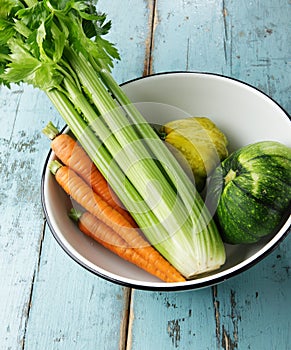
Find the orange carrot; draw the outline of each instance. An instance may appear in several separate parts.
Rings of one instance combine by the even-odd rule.
[[[51,147],[58,159],[60,159],[62,163],[70,167],[90,185],[95,192],[112,207],[123,215],[133,225],[137,226],[134,220],[127,210],[123,206],[119,199],[110,187],[104,177],[100,172],[82,147],[74,138],[67,134],[60,134],[51,122],[42,131],[52,140]]]
[[[57,161],[52,161],[49,166],[56,179],[59,184],[65,191],[68,194],[77,202],[87,210],[111,227],[117,232],[122,235],[129,235],[130,231],[138,230],[132,226],[125,217],[113,208],[96,193],[92,189],[85,181],[70,168],[68,166],[62,165]],[[135,245],[135,242],[131,243]]]
[[[150,263],[146,258],[139,254],[139,250],[130,247],[124,239],[119,236],[116,232],[93,215],[88,212],[81,213],[73,209],[70,214],[71,217],[78,222],[78,227],[83,233],[92,238],[111,251],[119,256],[123,259],[132,263],[151,274],[166,282],[174,282],[185,281],[184,277],[180,275],[178,271],[164,259],[162,271],[159,266]]]
[[[69,167],[61,165],[58,161],[52,161],[49,165],[50,170],[54,174],[57,181],[62,188],[78,203],[89,212],[112,229],[124,239],[127,242],[128,246],[137,250],[138,254],[159,270],[167,272],[169,269],[170,264],[144,239],[138,229],[130,224],[122,215],[109,205],[98,195],[92,190],[88,184],[71,169]]]

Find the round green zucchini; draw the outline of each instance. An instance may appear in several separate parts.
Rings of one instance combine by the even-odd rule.
[[[211,199],[210,208],[215,214],[215,219],[217,223],[224,242],[232,244],[251,243],[257,242],[261,238],[267,235],[274,233],[282,222],[283,218],[290,214],[291,200],[291,148],[274,141],[263,141],[245,146],[233,153],[216,168],[210,180],[208,190],[208,194]]]

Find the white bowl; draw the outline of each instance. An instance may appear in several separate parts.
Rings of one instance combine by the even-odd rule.
[[[146,119],[152,123],[163,124],[167,121],[188,115],[197,116],[208,116],[227,135],[229,142],[229,150],[232,151],[247,144],[263,140],[276,140],[291,147],[291,128],[290,117],[276,102],[252,86],[233,79],[213,74],[186,72],[174,72],[154,75],[128,82],[122,85],[125,92],[141,111]],[[55,158],[54,152],[50,152],[44,167],[42,182],[42,202],[47,221],[54,236],[66,253],[85,268],[97,275],[115,283],[139,289],[167,291],[196,289],[216,284],[242,272],[254,265],[269,254],[290,231],[291,223],[290,215],[277,233],[271,237],[264,238],[259,243],[248,245],[226,245],[227,260],[225,265],[209,275],[185,282],[173,283],[166,283],[161,281],[133,265],[121,259],[81,233],[67,215],[68,210],[71,206],[67,197],[57,184],[47,167],[48,162]]]

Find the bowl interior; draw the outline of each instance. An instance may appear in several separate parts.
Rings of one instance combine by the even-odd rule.
[[[291,124],[287,114],[283,111],[281,107],[268,97],[254,88],[232,79],[211,74],[191,73],[170,73],[156,75],[128,82],[122,86],[126,93],[149,122],[161,125],[169,121],[187,116],[205,116],[211,119],[226,135],[229,141],[229,150],[232,151],[247,144],[263,140],[275,140],[291,146],[290,134]],[[228,278],[242,271],[256,263],[275,247],[286,234],[290,227],[291,217],[287,218],[278,232],[270,237],[266,237],[256,244],[248,245],[226,245],[227,260],[225,265],[220,269],[206,276],[182,283],[164,283],[133,265],[121,259],[81,233],[76,227],[67,214],[72,205],[69,199],[60,188],[47,168],[48,162],[56,157],[51,151],[44,167],[42,193],[44,210],[50,227],[56,239],[68,254],[76,261],[89,270],[98,275],[117,283],[142,289],[174,290],[193,289],[215,284]]]

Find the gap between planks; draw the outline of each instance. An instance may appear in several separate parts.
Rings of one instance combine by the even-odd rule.
[[[119,350],[130,350],[132,346],[132,326],[134,317],[133,308],[133,297],[134,289],[130,288],[124,287],[124,310],[120,328],[120,333]]]
[[[39,270],[42,252],[43,243],[44,239],[46,225],[46,221],[44,217],[44,220],[41,235],[39,241],[38,255],[38,259],[33,274],[32,278],[31,283],[30,291],[27,303],[25,315],[25,322],[22,340],[21,341],[21,350],[24,350],[25,348],[26,335],[27,329],[32,303],[34,288],[36,275]]]
[[[149,15],[148,24],[149,28],[148,31],[148,35],[145,42],[145,54],[144,65],[143,76],[147,76],[148,75],[153,74],[153,67],[152,63],[153,59],[153,55],[152,54],[154,46],[154,38],[155,30],[157,26],[158,22],[157,7],[157,1],[159,0],[148,0]]]
[[[218,289],[217,285],[211,287],[214,312],[216,333],[216,343],[217,349],[221,349],[226,350],[233,350],[238,349],[238,321],[240,320],[240,316],[236,309],[235,291],[230,290],[230,308],[231,306],[230,318],[232,322],[232,331],[226,329],[226,327],[221,321],[220,304],[218,296]]]

